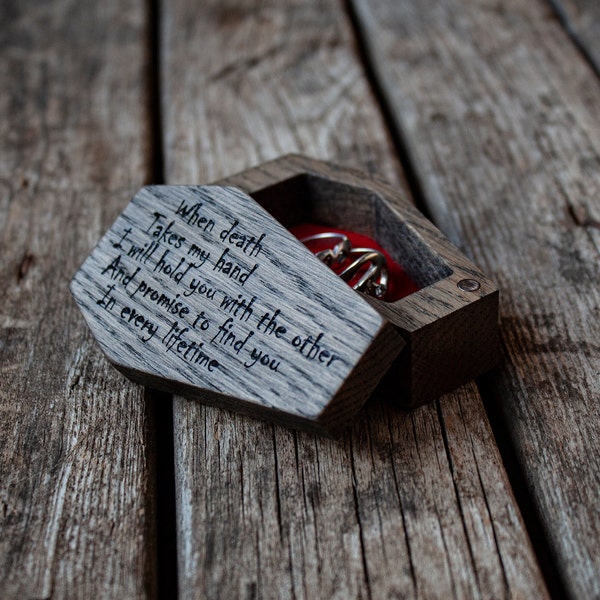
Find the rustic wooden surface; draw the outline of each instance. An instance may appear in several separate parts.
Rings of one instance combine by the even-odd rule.
[[[544,597],[544,587],[475,387],[471,385],[439,402],[406,415],[374,399],[348,435],[340,443],[291,432],[176,398],[174,407],[179,577],[182,597],[342,597],[500,597],[505,596]],[[360,64],[347,15],[340,5],[314,2],[276,4],[265,7],[253,2],[236,3],[235,9],[218,1],[202,5],[184,0],[167,4],[162,15],[165,162],[167,183],[210,181],[291,150],[375,169],[401,186],[394,153],[380,113]]]
[[[2,307],[0,311],[0,439],[0,594],[3,598],[144,597],[153,592],[155,576],[152,495],[153,462],[150,423],[144,400],[144,390],[128,382],[108,366],[68,293],[68,282],[80,263],[119,211],[125,198],[148,178],[149,135],[145,78],[146,16],[142,6],[134,2],[107,2],[97,6],[63,0],[46,4],[37,2],[1,3],[0,118],[0,239]]]
[[[496,277],[502,291],[502,324],[506,366],[485,383],[484,394],[499,407],[566,592],[575,598],[600,596],[600,502],[598,498],[600,463],[600,422],[596,403],[600,393],[599,246],[598,211],[600,136],[597,119],[600,109],[600,83],[592,68],[583,59],[547,5],[523,0],[508,1],[503,9],[491,11],[475,2],[436,2],[409,10],[407,4],[357,0],[355,4],[366,39],[370,58],[401,135],[406,139],[411,159],[429,209],[439,224],[485,269]]]
[[[545,597],[547,582],[554,597],[591,598],[600,596],[598,473],[598,285],[598,165],[600,90],[598,79],[598,5],[588,0],[413,1],[289,2],[274,3],[171,0],[157,14],[155,2],[105,2],[100,6],[57,0],[0,4],[0,142],[1,318],[0,594],[3,598],[118,597],[155,596],[157,588],[170,598],[176,585],[182,597]],[[500,284],[505,365],[479,384],[503,452],[498,451],[478,388],[472,383],[415,412],[398,412],[376,396],[342,440],[333,442],[175,398],[173,411],[175,474],[169,471],[170,445],[155,457],[155,446],[171,433],[171,419],[153,417],[157,405],[107,365],[69,297],[67,285],[75,270],[140,185],[162,178],[160,145],[167,183],[207,183],[288,152],[299,152],[373,172],[414,195],[450,238]],[[170,572],[170,541],[176,534],[179,573]],[[145,63],[158,57],[163,76],[157,83]],[[171,492],[177,497],[177,522],[169,530]],[[160,19],[160,48],[151,34],[153,19]],[[510,479],[524,511],[525,522],[511,491]],[[154,503],[167,507],[165,520]]]

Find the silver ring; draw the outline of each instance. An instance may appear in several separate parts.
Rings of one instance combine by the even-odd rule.
[[[316,257],[330,267],[337,265],[342,267],[342,271],[336,273],[348,284],[357,275],[365,264],[370,263],[370,265],[356,283],[352,284],[353,289],[378,298],[383,298],[387,292],[389,277],[386,258],[380,251],[370,248],[353,248],[348,237],[344,234],[332,232],[326,232],[308,236],[298,240],[307,245],[307,242],[328,239],[336,239],[340,241],[331,248],[327,248],[314,253]],[[348,263],[354,257],[353,262]]]
[[[322,233],[316,234],[300,239],[300,242],[307,244],[307,242],[331,238],[341,240],[331,248],[326,248],[315,253],[316,257],[329,266],[341,263],[348,257],[352,249],[351,244],[347,236],[343,234],[331,232]]]
[[[355,260],[341,271],[338,275],[345,281],[349,282],[359,271],[366,263],[371,263],[368,269],[352,287],[356,290],[363,292],[378,298],[382,298],[387,293],[389,276],[388,273],[387,262],[384,255],[377,250],[369,248],[353,248],[350,253],[350,257],[357,256]]]

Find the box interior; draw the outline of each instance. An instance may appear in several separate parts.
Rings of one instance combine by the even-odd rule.
[[[373,238],[401,265],[419,288],[431,285],[451,275],[453,271],[446,262],[428,246],[422,238],[397,215],[379,195],[372,190],[348,185],[311,174],[302,174],[252,193],[252,197],[287,229],[305,221],[353,231]]]

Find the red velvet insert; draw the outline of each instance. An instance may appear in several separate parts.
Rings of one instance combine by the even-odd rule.
[[[388,290],[383,300],[387,302],[392,302],[418,291],[418,287],[399,264],[390,257],[386,250],[370,237],[350,231],[312,223],[301,223],[290,228],[290,232],[298,239],[302,239],[314,235],[327,232],[339,233],[347,236],[353,247],[371,248],[382,252],[387,262],[389,278]],[[333,246],[337,240],[325,240],[317,242],[309,242],[311,250],[316,251]]]

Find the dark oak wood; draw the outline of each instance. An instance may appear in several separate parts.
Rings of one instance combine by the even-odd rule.
[[[547,4],[540,1],[504,1],[490,6],[476,2],[449,1],[413,4],[360,0],[354,1],[372,65],[409,152],[428,207],[438,224],[496,279],[502,292],[501,322],[506,361],[504,368],[486,382],[485,391],[502,413],[555,562],[555,569],[571,598],[591,598],[600,595],[600,516],[598,496],[600,429],[597,407],[600,393],[599,232],[595,224],[600,175],[597,167],[600,156],[600,84],[596,73],[582,57]]]
[[[545,589],[475,386],[469,385],[437,402],[406,414],[390,407],[377,396],[370,401],[351,431],[337,442],[291,431],[178,398],[174,404],[179,576],[181,597],[394,597],[546,597]],[[213,181],[287,152],[299,152],[381,173],[402,190],[402,179],[382,118],[359,63],[348,17],[339,4],[314,2],[266,4],[248,1],[235,3],[176,1],[164,5],[162,38],[164,43],[163,92],[166,178],[170,184]]]
[[[153,595],[155,575],[154,565],[151,445],[143,389],[126,381],[103,358],[68,292],[68,281],[96,241],[122,207],[126,199],[148,176],[148,121],[146,117],[145,47],[146,25],[143,5],[135,2],[105,2],[98,4],[61,0],[50,3],[30,2],[0,2],[0,45],[0,253],[1,257],[0,362],[0,594],[1,598],[145,597]]]
[[[407,345],[386,377],[384,388],[393,390],[393,401],[405,407],[414,407],[436,398],[483,373],[497,364],[499,347],[498,332],[498,291],[494,284],[454,246],[395,189],[363,173],[301,156],[291,154],[222,180],[222,184],[238,186],[252,195],[288,228],[305,221],[356,231],[377,240],[407,271],[421,290],[395,302],[385,302],[372,297],[366,299],[397,328]],[[466,282],[475,284],[475,291],[460,289]]]

